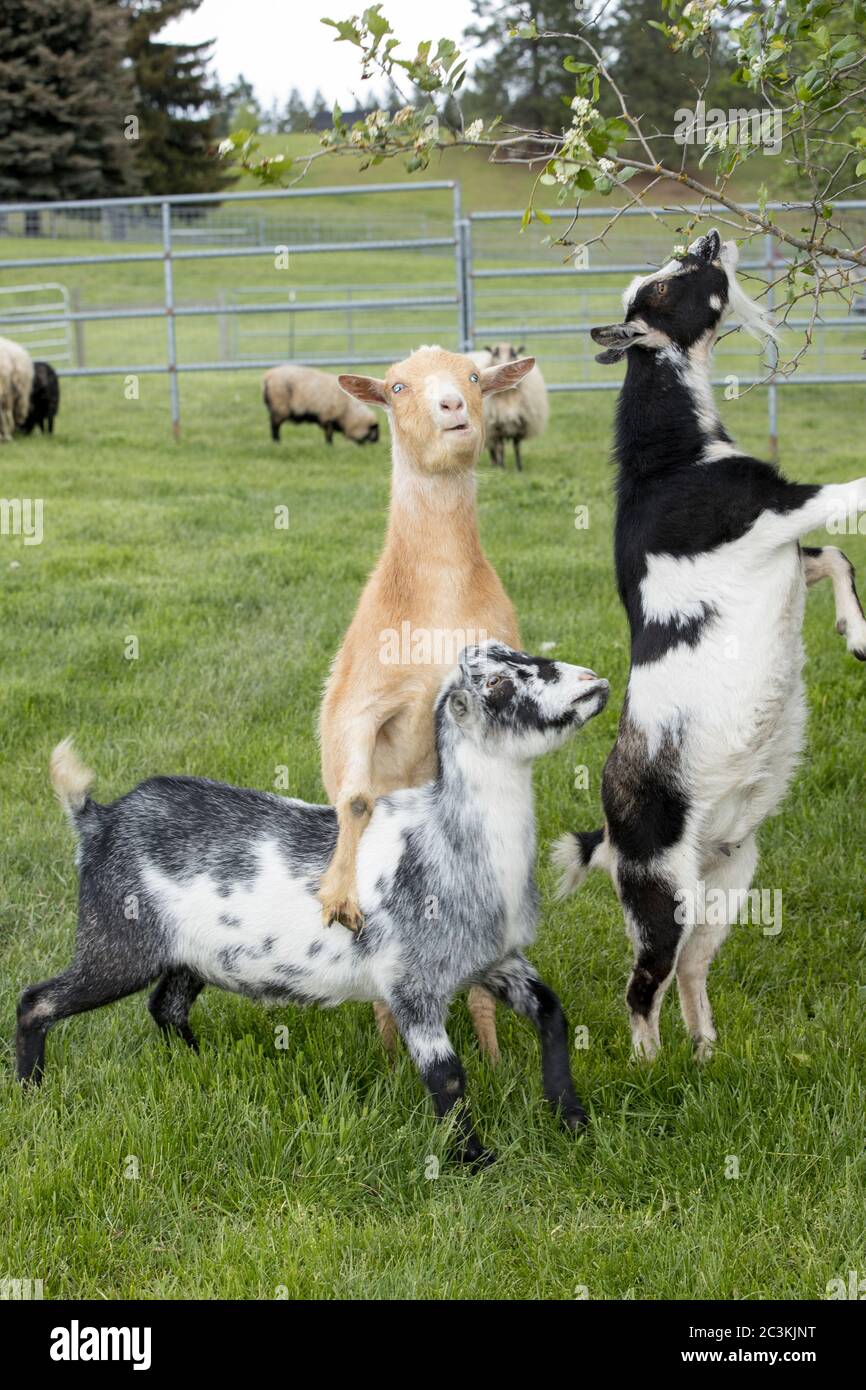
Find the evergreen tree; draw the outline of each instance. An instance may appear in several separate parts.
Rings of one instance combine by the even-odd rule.
[[[567,55],[589,62],[592,56],[573,40],[565,38],[530,42],[508,38],[508,28],[534,21],[538,32],[576,33],[580,13],[569,0],[473,0],[475,22],[466,30],[466,38],[483,49],[471,78],[471,90],[464,103],[467,114],[489,120],[500,114],[509,125],[557,133],[570,120],[566,107],[574,93],[574,77],[562,68]],[[673,54],[666,38],[649,24],[663,16],[658,0],[618,0],[603,10],[596,28],[580,28],[599,50],[633,114],[641,118],[641,126],[658,158],[679,163],[682,150],[671,141],[656,137],[673,132],[677,108],[693,107],[707,72],[706,62],[681,54]],[[706,105],[735,106],[743,104],[729,80],[732,62],[717,52],[713,67],[713,83],[705,94]],[[612,90],[604,89],[599,106],[608,117],[618,113],[618,102]]]
[[[134,109],[128,72],[124,65],[125,23],[113,0],[6,0],[0,7],[0,199],[41,201],[117,196],[137,191],[133,142],[125,138],[126,119]],[[39,234],[38,213],[28,218],[27,234]]]
[[[227,135],[238,129],[257,131],[266,124],[267,119],[256,96],[253,85],[240,73],[234,83],[223,90],[218,121],[219,135]]]
[[[208,70],[213,43],[185,44],[158,42],[156,37],[169,21],[198,8],[202,0],[119,0],[129,19],[127,53],[132,64],[135,90],[134,110],[139,120],[137,166],[145,193],[198,193],[219,191],[235,180],[213,156],[220,134],[218,107],[222,94]]]
[[[508,38],[508,28],[534,21],[538,31],[573,32],[575,27],[575,0],[478,0],[473,0],[474,23],[466,29],[467,47],[480,46],[484,53],[472,72],[471,91],[465,101],[467,114],[489,120],[500,114],[511,125],[531,130],[559,131],[567,118],[563,98],[570,100],[574,93],[574,78],[563,69],[563,59],[577,50],[573,41],[556,39],[528,42]]]
[[[679,166],[683,148],[658,135],[670,136],[676,124],[675,114],[678,109],[693,109],[707,75],[707,62],[682,53],[672,53],[666,38],[649,24],[649,20],[659,20],[659,0],[618,0],[604,29],[603,47],[613,77],[623,94],[632,113],[640,119],[642,132],[648,138],[656,158]],[[718,52],[713,62],[713,79],[704,95],[707,107],[719,106],[726,110],[731,106],[752,105],[751,101],[744,101],[744,89],[735,87],[730,80],[733,64]],[[606,104],[606,114],[615,115],[615,99],[610,92]],[[690,162],[700,157],[701,150],[689,150]]]
[[[309,129],[310,113],[300,91],[295,86],[290,93],[286,105],[284,115],[284,129],[289,132],[300,133]]]

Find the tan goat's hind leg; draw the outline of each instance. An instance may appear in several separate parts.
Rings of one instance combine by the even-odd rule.
[[[376,1023],[384,1048],[388,1056],[389,1061],[393,1063],[396,1057],[397,1039],[398,1033],[395,1019],[389,1007],[383,1002],[375,1001],[373,1007]]]
[[[495,1066],[501,1060],[496,1029],[496,1002],[492,994],[482,987],[473,985],[468,994],[468,1005],[481,1053],[489,1058],[491,1064]]]

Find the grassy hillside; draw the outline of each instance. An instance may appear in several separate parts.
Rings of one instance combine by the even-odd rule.
[[[407,1057],[388,1070],[367,1008],[347,1006],[329,1014],[263,1009],[209,989],[193,1011],[201,1056],[160,1044],[141,996],[58,1027],[49,1039],[47,1081],[39,1094],[22,1095],[10,1077],[16,994],[69,962],[75,926],[74,843],[47,784],[48,752],[69,731],[98,773],[97,796],[108,801],[151,772],[190,772],[268,789],[283,765],[296,795],[321,798],[314,721],[323,678],[380,544],[387,502],[387,448],[325,447],[314,429],[285,430],[281,447],[270,445],[255,373],[185,379],[183,443],[168,442],[165,381],[147,379],[140,401],[125,401],[120,381],[66,382],[56,437],[21,440],[1,450],[4,496],[44,498],[44,543],[0,536],[0,749],[3,765],[0,889],[0,1091],[0,1265],[12,1276],[43,1278],[46,1298],[162,1297],[449,1298],[614,1298],[822,1298],[828,1279],[862,1266],[864,1021],[864,674],[834,632],[830,590],[810,595],[807,622],[810,748],[782,815],[764,829],[757,885],[784,891],[783,931],[737,927],[710,976],[722,1045],[706,1068],[694,1064],[672,999],[664,1010],[664,1055],[647,1070],[631,1064],[623,999],[629,956],[612,888],[599,877],[564,904],[553,903],[546,848],[560,831],[599,823],[599,774],[616,729],[627,670],[627,634],[611,571],[610,396],[555,397],[549,434],[526,452],[526,475],[480,473],[479,504],[483,540],[519,610],[525,642],[589,664],[612,679],[611,705],[576,741],[537,769],[543,919],[532,957],[589,1039],[573,1056],[578,1089],[593,1114],[590,1134],[576,1142],[555,1129],[542,1103],[536,1043],[527,1026],[499,1012],[504,1061],[495,1074],[478,1059],[462,1000],[453,1009],[453,1036],[466,1064],[475,1119],[500,1161],[477,1177],[453,1169]],[[830,481],[864,471],[857,431],[831,427],[863,412],[857,391],[805,389],[781,394],[783,462],[791,477]],[[723,405],[728,425],[755,450],[765,445],[764,401],[755,395]],[[866,539],[844,541],[863,573]],[[575,530],[574,507],[589,504],[590,529]],[[275,506],[289,505],[290,530],[274,529]],[[574,790],[577,765],[589,768],[589,789]],[[124,657],[129,635],[139,638],[138,660]],[[443,1161],[439,1178],[428,1180],[430,1154]],[[288,1028],[288,1050],[275,1046],[279,1025]]]

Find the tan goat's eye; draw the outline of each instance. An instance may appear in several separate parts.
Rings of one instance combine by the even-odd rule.
[[[473,372],[471,373],[469,378],[471,382],[476,383],[480,380],[478,374]]]
[[[392,390],[394,393],[398,393],[404,390],[404,385],[401,383],[397,383],[393,385]]]

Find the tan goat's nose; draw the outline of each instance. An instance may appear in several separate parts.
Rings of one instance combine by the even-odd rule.
[[[459,410],[463,407],[464,403],[461,397],[455,394],[451,394],[440,397],[439,405],[445,411]]]

